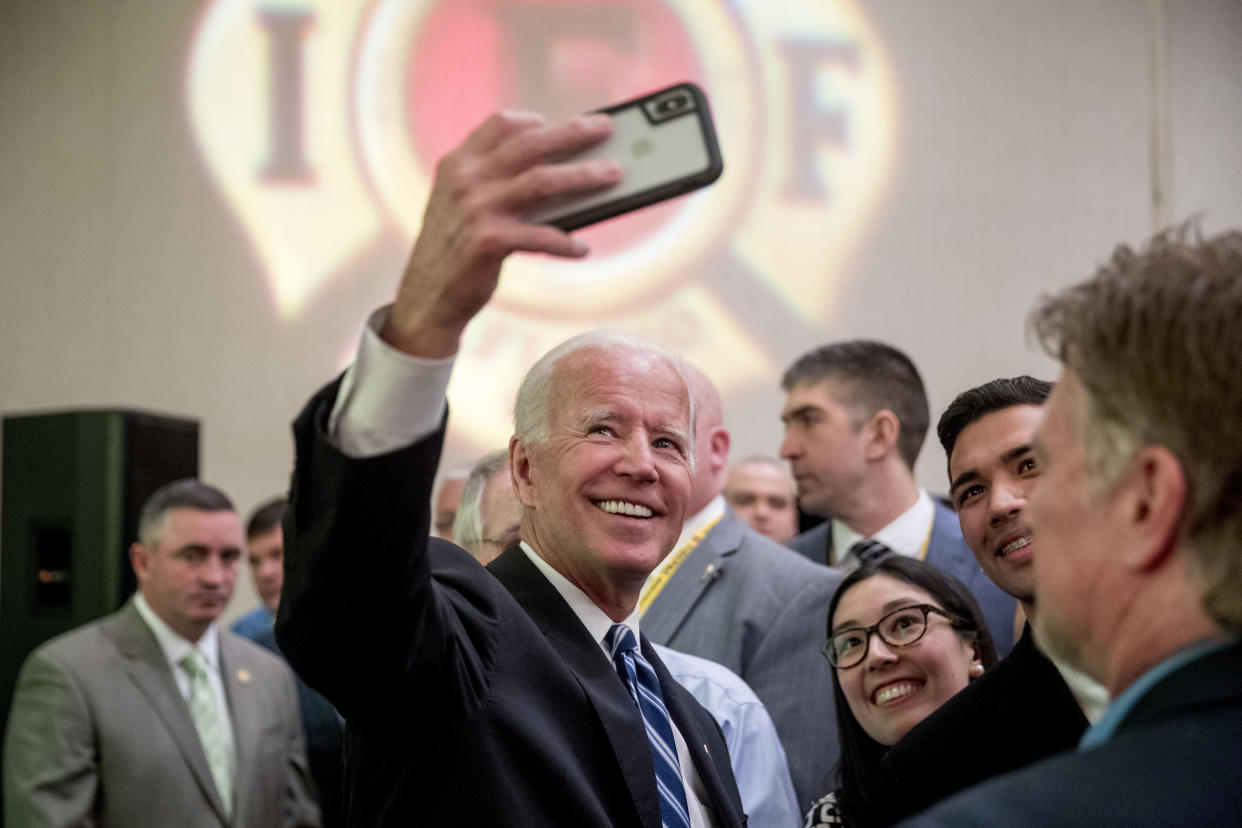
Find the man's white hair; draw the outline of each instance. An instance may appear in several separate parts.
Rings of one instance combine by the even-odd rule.
[[[530,368],[517,391],[514,409],[514,433],[519,440],[530,447],[546,442],[550,436],[551,407],[557,365],[566,357],[583,350],[597,350],[646,355],[665,361],[676,373],[684,385],[689,403],[689,420],[688,447],[692,473],[694,461],[693,451],[696,411],[685,365],[680,356],[660,346],[624,332],[609,330],[588,332],[572,337],[549,351]]]

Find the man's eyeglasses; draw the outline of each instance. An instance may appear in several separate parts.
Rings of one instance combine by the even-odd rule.
[[[838,631],[828,638],[822,648],[823,654],[835,668],[844,669],[855,666],[863,661],[869,649],[871,633],[877,633],[883,642],[893,647],[904,647],[914,644],[923,637],[927,630],[929,613],[934,613],[947,619],[955,626],[969,623],[928,603],[900,608],[884,616],[874,625],[867,627],[852,627]]]

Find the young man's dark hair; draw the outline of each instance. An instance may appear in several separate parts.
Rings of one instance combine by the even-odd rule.
[[[927,432],[930,416],[925,388],[919,372],[908,356],[893,346],[873,340],[851,340],[826,345],[806,353],[788,367],[782,377],[782,388],[787,392],[799,385],[831,380],[841,384],[842,402],[851,405],[861,422],[881,409],[892,410],[899,422],[898,452],[908,468],[913,469]]]
[[[251,539],[268,532],[280,525],[287,508],[287,499],[283,496],[278,496],[262,504],[253,511],[247,523],[246,532],[247,539]]]
[[[968,426],[990,413],[1017,405],[1043,405],[1052,389],[1052,383],[1025,375],[1011,378],[1000,378],[960,393],[950,404],[941,416],[937,425],[937,436],[945,452],[946,459],[950,458],[959,435]]]

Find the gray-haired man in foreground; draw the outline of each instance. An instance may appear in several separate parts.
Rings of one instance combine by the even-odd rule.
[[[1232,232],[1204,242],[1182,233],[1162,234],[1138,252],[1123,247],[1089,280],[1045,301],[1033,312],[1033,327],[1048,351],[1064,364],[1032,444],[1043,473],[1026,506],[1038,552],[1034,558],[1037,640],[1105,684],[1112,699],[1103,716],[1072,751],[964,792],[910,821],[917,825],[1236,825],[1242,809],[1242,788],[1236,781],[1242,762],[1242,406],[1242,233]]]

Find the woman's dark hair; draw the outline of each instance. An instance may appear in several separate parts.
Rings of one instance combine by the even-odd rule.
[[[836,769],[836,795],[839,811],[847,826],[887,825],[892,821],[885,814],[885,804],[893,799],[884,795],[888,784],[879,762],[888,748],[870,737],[855,718],[843,693],[837,670],[831,666],[840,748],[840,759]],[[877,575],[886,575],[925,591],[945,610],[958,618],[952,625],[963,639],[972,642],[985,669],[990,669],[997,661],[994,644],[977,601],[961,582],[932,565],[913,558],[891,554],[851,571],[835,591],[828,608],[826,633],[831,636],[833,618],[840,600],[855,585]]]

